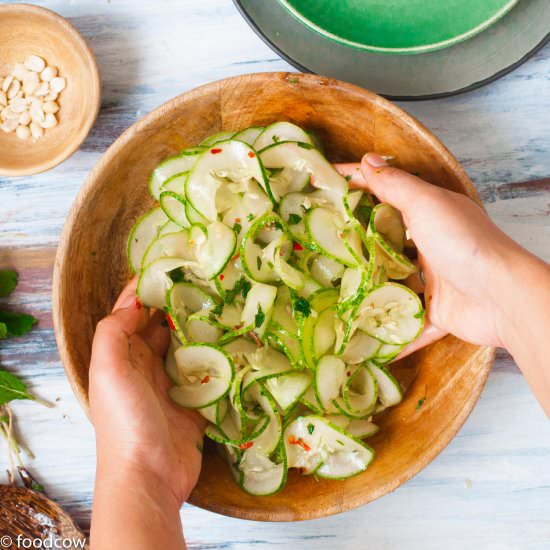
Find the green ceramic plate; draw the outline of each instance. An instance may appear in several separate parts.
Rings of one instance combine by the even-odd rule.
[[[471,90],[493,81],[509,72],[522,63],[547,43],[550,37],[550,0],[523,0],[511,11],[488,29],[472,38],[445,49],[416,55],[382,54],[355,48],[336,42],[305,26],[276,0],[234,0],[239,10],[251,26],[266,43],[292,65],[302,72],[311,72],[351,82],[392,99],[409,100],[443,97]]]
[[[429,52],[447,47],[467,39],[489,27],[510,10],[519,0],[279,0],[290,12],[306,26],[332,40],[352,47],[381,53],[410,54]]]

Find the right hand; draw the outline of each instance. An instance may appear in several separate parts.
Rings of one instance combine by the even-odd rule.
[[[519,261],[528,253],[501,231],[478,205],[466,196],[430,184],[415,176],[388,165],[382,157],[369,152],[363,159],[361,164],[342,164],[334,166],[341,174],[351,176],[350,185],[356,188],[363,188],[374,194],[380,201],[388,203],[401,211],[406,226],[419,251],[419,261],[425,277],[428,319],[435,328],[432,333],[439,337],[448,332],[471,343],[496,346],[503,346],[502,313],[500,305],[503,300],[502,291],[506,292],[505,278],[511,263]],[[430,339],[424,338],[424,346]]]

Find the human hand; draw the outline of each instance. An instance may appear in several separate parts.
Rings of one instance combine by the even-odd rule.
[[[514,255],[525,255],[525,251],[498,228],[478,205],[466,196],[432,185],[414,176],[389,165],[380,155],[370,153],[365,156],[361,164],[343,164],[335,166],[341,174],[351,176],[350,186],[367,189],[381,201],[389,203],[402,212],[406,227],[419,252],[419,260],[426,282],[425,294],[428,307],[428,325],[426,331],[413,346],[406,349],[409,353],[449,332],[470,343],[503,346],[503,314],[502,310],[504,278]]]
[[[90,370],[90,415],[96,431],[98,462],[98,472],[119,472],[130,478],[162,489],[159,493],[173,495],[178,507],[183,503],[197,482],[201,464],[201,446],[205,422],[197,412],[181,409],[168,398],[167,391],[171,384],[163,370],[163,355],[169,342],[169,330],[161,325],[165,315],[160,310],[151,315],[148,309],[142,306],[136,296],[136,278],[123,291],[115,305],[112,314],[98,323],[94,338]]]

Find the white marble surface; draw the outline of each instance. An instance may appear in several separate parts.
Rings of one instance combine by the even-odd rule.
[[[89,521],[94,473],[94,440],[91,426],[74,399],[57,356],[51,321],[51,268],[54,250],[67,212],[87,173],[114,139],[139,117],[177,94],[209,81],[246,72],[289,70],[289,66],[265,46],[240,17],[230,0],[48,0],[37,3],[68,17],[85,35],[97,56],[103,82],[103,105],[97,124],[80,151],[62,165],[46,174],[21,178],[0,178],[0,265],[14,265],[21,270],[22,284],[9,303],[39,315],[41,324],[26,338],[0,344],[0,364],[21,374],[39,396],[58,402],[53,410],[23,402],[14,404],[20,431],[37,456],[27,464],[45,484],[47,491],[86,527]],[[451,445],[424,471],[397,491],[363,508],[329,518],[293,524],[264,524],[227,518],[188,506],[183,507],[182,516],[189,547],[197,549],[303,548],[442,549],[550,549],[550,425],[510,357],[501,351],[478,405]],[[502,228],[533,251],[550,261],[550,183],[507,185],[550,176],[550,45],[525,64],[491,86],[454,98],[401,104],[435,132],[462,162],[485,200],[489,213]],[[5,450],[0,443],[0,470],[5,469]]]

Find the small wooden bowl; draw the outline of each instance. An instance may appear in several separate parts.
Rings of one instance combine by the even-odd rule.
[[[280,120],[289,120],[320,134],[329,159],[335,162],[356,161],[368,150],[396,156],[396,164],[432,182],[480,200],[464,170],[435,136],[397,106],[372,93],[352,85],[320,76],[282,73],[265,73],[236,77],[209,84],[174,98],[133,125],[111,146],[93,170],[73,206],[61,238],[54,270],[53,311],[58,349],[74,391],[84,408],[88,408],[88,367],[95,324],[111,310],[114,301],[129,278],[126,253],[127,234],[137,217],[152,206],[147,183],[152,170],[158,162],[218,131],[239,129],[253,125],[265,125]],[[271,497],[256,497],[246,494],[234,483],[227,466],[214,449],[206,447],[201,476],[189,502],[218,513],[255,520],[288,521],[315,518],[351,509],[388,493],[415,475],[441,452],[459,430],[479,397],[494,358],[494,349],[471,345],[449,336],[401,362],[397,370],[409,381],[418,373],[403,402],[376,420],[381,426],[380,434],[368,440],[378,455],[365,473],[343,481],[318,480],[291,472],[284,491]],[[425,396],[425,402],[419,409],[416,404]]]
[[[9,74],[14,64],[23,62],[29,54],[40,55],[50,65],[58,67],[60,76],[66,77],[67,86],[60,95],[58,101],[60,109],[57,115],[59,123],[56,127],[46,130],[43,137],[35,142],[31,139],[19,140],[13,132],[8,134],[0,131],[0,175],[15,176],[35,174],[49,169],[59,164],[75,152],[87,136],[94,123],[100,107],[100,80],[95,58],[81,35],[68,21],[50,10],[26,4],[0,4],[0,77]]]

